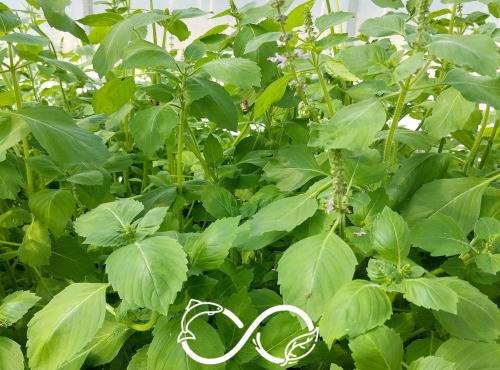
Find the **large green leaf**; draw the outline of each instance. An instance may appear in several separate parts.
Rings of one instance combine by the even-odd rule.
[[[320,33],[331,27],[333,27],[346,22],[354,17],[354,13],[348,12],[339,11],[335,12],[330,12],[332,13],[322,15],[315,20],[315,24],[318,29]]]
[[[422,357],[415,361],[410,364],[407,370],[455,370],[457,369],[455,364],[447,361],[441,358],[432,356]]]
[[[443,82],[450,84],[462,94],[466,99],[472,102],[487,104],[496,109],[500,109],[500,100],[497,98],[500,94],[500,77],[495,78],[472,75],[461,69],[454,69],[447,74]]]
[[[19,173],[18,169],[13,165],[7,162],[2,162],[0,165],[0,199],[16,199],[17,195],[20,190],[21,184],[23,179]]]
[[[457,178],[453,179],[446,179],[436,180],[422,186],[405,206],[402,213],[410,225],[412,225],[419,221],[426,219],[436,214],[443,214],[456,220],[462,229],[465,235],[472,230],[475,223],[479,217],[482,196],[489,183],[489,179],[469,178]]]
[[[392,309],[390,301],[386,293],[381,289],[379,285],[363,280],[355,280],[340,287],[328,304],[325,312],[319,323],[320,331],[323,338],[330,347],[333,342],[346,336],[355,337],[383,324],[392,314]]]
[[[275,157],[269,161],[267,165],[263,168],[267,178],[272,181],[276,182],[276,186],[283,191],[289,191],[297,189],[311,179],[318,177],[324,177],[328,175],[325,171],[320,168],[313,153],[305,146],[296,145],[280,150]]]
[[[90,79],[88,75],[82,71],[82,69],[76,65],[76,64],[64,61],[51,58],[48,58],[43,56],[39,56],[44,62],[48,64],[69,72],[75,75],[79,80],[84,81]]]
[[[327,149],[347,149],[355,151],[363,149],[369,146],[374,139],[377,132],[382,129],[386,121],[386,113],[384,104],[376,99],[371,100],[369,99],[342,108],[327,124],[323,124],[315,123],[311,124],[311,136],[308,146],[318,146]]]
[[[85,283],[71,284],[52,299],[41,311],[37,312],[28,324],[28,341],[27,345],[30,368],[36,370],[55,369],[73,356],[85,346],[94,336],[102,325],[106,310],[105,292],[108,284]]]
[[[349,347],[352,351],[352,356],[355,361],[356,370],[400,370],[404,352],[403,349],[403,344],[398,334],[392,329],[385,326],[381,326],[350,341]]]
[[[3,36],[0,39],[9,43],[19,43],[28,45],[39,46],[45,46],[49,45],[50,41],[47,37],[32,35],[31,34],[19,33],[14,32]]]
[[[174,58],[164,49],[156,45],[141,39],[131,41],[124,50],[122,67],[126,69],[152,67],[165,67],[171,69],[177,69]]]
[[[0,123],[0,158],[3,151],[4,152],[15,145],[30,133],[30,129],[24,120],[16,116],[13,116],[4,118]],[[1,157],[0,160],[1,163]]]
[[[307,194],[303,194],[278,200],[268,205],[255,214],[250,229],[250,235],[258,236],[270,231],[290,231],[297,226],[309,218],[312,217],[318,208],[318,204],[315,198]]]
[[[375,220],[372,227],[373,247],[381,256],[391,261],[397,263],[399,267],[402,262],[407,256],[410,250],[410,233],[408,225],[399,214],[386,207]]]
[[[453,278],[439,278],[442,283],[456,292],[458,296],[457,310],[457,314],[453,314],[445,311],[432,311],[435,317],[447,332],[456,337],[478,341],[488,341],[497,340],[500,335],[500,309],[485,295],[466,281]]]
[[[436,353],[437,356],[455,364],[457,370],[468,370],[477,369],[500,370],[500,345],[496,343],[482,343],[466,340],[462,340],[455,338],[451,338],[440,346]]]
[[[236,232],[240,217],[220,219],[211,224],[193,243],[186,248],[191,261],[191,268],[201,271],[212,270],[216,269],[223,263],[236,236]]]
[[[260,86],[262,77],[259,66],[255,62],[245,58],[224,58],[222,59],[217,59],[209,62],[202,65],[202,68],[212,75],[216,79],[226,84],[233,84],[242,88],[249,88],[253,86]]]
[[[204,207],[212,216],[217,218],[234,217],[238,215],[239,211],[236,199],[229,191],[223,188],[213,185],[211,185],[204,188],[201,194],[201,199]]]
[[[496,78],[497,69],[499,65],[498,52],[498,47],[492,38],[484,34],[462,35],[446,35],[440,34],[435,36],[429,47],[430,53],[459,65],[466,65],[470,67],[476,72]]]
[[[342,152],[342,158],[344,169],[346,182],[355,185],[366,185],[376,183],[383,179],[386,175],[391,164],[382,161],[381,155],[379,151],[375,149],[366,149],[358,152],[346,151]]]
[[[463,231],[454,219],[443,214],[438,213],[433,216],[418,223],[411,229],[411,240],[414,245],[431,253],[431,256],[450,256],[468,252],[470,248],[469,243],[465,236]]]
[[[126,77],[124,78],[120,78],[114,79],[104,84],[95,94],[92,102],[95,113],[105,113],[109,115],[117,111],[121,108],[133,97],[136,90],[136,85],[133,77]]]
[[[21,118],[27,123],[33,134],[38,141],[47,151],[51,157],[57,161],[69,164],[87,162],[96,162],[100,163],[110,156],[109,152],[98,136],[77,126],[69,115],[60,108],[49,106],[38,106],[14,114]]]
[[[57,239],[63,232],[67,223],[71,219],[76,207],[75,200],[72,193],[70,191],[62,189],[45,189],[36,193],[30,197],[29,202],[30,209],[37,219],[43,222],[49,229]]]
[[[162,105],[159,106],[140,111],[136,114],[134,116],[131,122],[130,129],[137,146],[147,154],[152,154],[163,145],[173,129],[177,127],[179,123],[179,117],[169,105]]]
[[[382,73],[388,73],[388,69],[384,64],[387,58],[385,49],[377,44],[368,44],[356,46],[342,50],[340,56],[342,61],[347,69],[353,74],[362,79],[369,78]]]
[[[417,278],[419,279],[410,279],[406,280],[406,292],[404,298],[416,305],[435,310],[440,310],[456,314],[457,312],[457,307],[458,297],[456,292],[444,284],[441,283],[441,279],[435,278],[437,279]]]
[[[197,362],[192,359],[185,353],[183,347],[177,343],[177,338],[181,331],[181,319],[180,315],[170,321],[166,320],[162,320],[157,324],[153,333],[154,337],[148,350],[147,361],[147,368],[158,370],[184,369],[195,370],[221,370],[225,369],[225,364],[211,365],[204,365]],[[190,347],[197,355],[207,358],[214,358],[222,356],[225,348],[216,330],[206,322],[200,318],[190,322],[189,329],[197,339],[189,342]]]
[[[25,370],[24,361],[24,357],[19,344],[12,340],[8,338],[4,337],[0,337],[0,368],[3,370]]]
[[[187,259],[181,245],[171,238],[164,236],[157,236],[140,241],[121,248],[113,252],[106,261],[106,271],[113,287],[119,294],[122,299],[142,307],[146,307],[159,312],[167,316],[169,306],[171,305],[186,278],[187,266]]]
[[[386,191],[390,199],[397,202],[403,202],[417,191],[420,186],[431,181],[441,177],[446,173],[450,162],[450,156],[438,153],[416,153],[404,161],[401,166],[386,186]]]
[[[28,291],[15,291],[15,292],[7,296],[0,301],[0,323],[7,326],[11,325],[15,323],[23,317],[41,298],[36,296],[35,294]]]
[[[125,199],[119,201],[101,204],[96,208],[89,212],[79,217],[74,223],[75,231],[81,236],[86,238],[85,243],[100,246],[113,246],[127,244],[127,236],[126,234],[127,226],[130,227],[134,218],[144,209],[144,205],[137,201],[130,199]]]
[[[394,35],[400,35],[405,36],[405,20],[402,16],[395,14],[391,14],[380,17],[370,18],[364,21],[359,27],[359,32],[366,35],[374,37],[382,37]]]
[[[25,227],[25,233],[22,244],[19,249],[19,258],[21,262],[34,266],[48,265],[51,252],[51,242],[49,232],[41,222],[34,220],[31,225]]]
[[[321,233],[302,240],[294,244],[286,250],[278,264],[278,282],[285,304],[293,305],[303,309],[315,322],[324,313],[327,305],[336,291],[346,283],[352,281],[357,260],[349,246],[333,233]],[[297,276],[304,277],[297,280]]]
[[[75,281],[82,281],[87,276],[91,275],[95,270],[94,260],[90,256],[79,243],[77,238],[68,235],[64,235],[52,244],[50,262],[49,266],[46,267],[47,271],[52,275],[59,278],[69,278]]]
[[[273,104],[281,100],[292,77],[291,75],[286,75],[271,83],[261,95],[260,94],[255,103],[255,118],[260,118],[271,106]]]
[[[203,94],[197,98],[194,102],[195,105],[202,114],[222,128],[236,131],[237,127],[238,113],[232,100],[229,94],[223,87],[216,83],[200,77],[193,77],[188,80],[188,88],[190,85],[203,90]]]
[[[424,121],[424,126],[430,137],[437,140],[455,131],[463,129],[466,125],[469,117],[475,108],[475,104],[465,99],[460,92],[453,88],[449,88],[440,94],[436,100],[436,103],[432,112],[431,116]]]
[[[258,49],[262,44],[270,42],[276,42],[282,34],[282,32],[267,32],[269,33],[264,33],[255,37],[252,39],[246,44],[244,52],[245,54],[253,52]]]
[[[148,359],[147,355],[149,348],[150,345],[148,344],[137,351],[136,353],[131,359],[128,365],[127,370],[148,370],[147,363]]]

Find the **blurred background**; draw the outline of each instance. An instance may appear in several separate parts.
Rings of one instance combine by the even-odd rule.
[[[183,20],[188,26],[192,33],[189,39],[181,43],[175,38],[171,40],[174,48],[182,48],[214,26],[221,24],[234,23],[233,19],[228,16],[212,19],[211,16],[219,13],[229,8],[229,1],[225,0],[153,0],[155,9],[167,9],[171,10],[195,7],[211,13],[203,17]],[[341,10],[356,13],[355,18],[348,22],[345,32],[352,36],[356,34],[357,28],[363,21],[369,18],[383,15],[387,10],[378,7],[369,0],[338,0]],[[73,0],[66,10],[69,16],[75,20],[90,14],[104,13],[106,6],[95,0]],[[64,50],[70,50],[79,45],[79,41],[68,34],[53,30],[47,27],[46,30],[56,45],[61,45]],[[486,5],[476,1],[463,4],[465,14],[475,11],[487,11]],[[327,13],[326,0],[316,0],[313,12],[315,16]],[[27,6],[25,0],[1,0],[12,9],[23,9]],[[131,8],[138,8],[149,9],[150,0],[131,0]],[[240,7],[252,2],[258,6],[264,4],[267,0],[257,0],[251,1],[235,0],[236,5]],[[451,8],[453,4],[443,4],[438,0],[434,0],[431,10],[441,9],[447,7]],[[291,8],[307,1],[308,0],[296,0]],[[332,6],[335,7],[335,1],[331,0]],[[494,21],[490,17],[489,22]]]

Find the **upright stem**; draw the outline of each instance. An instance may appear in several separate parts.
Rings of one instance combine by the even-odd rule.
[[[474,143],[472,148],[466,161],[464,167],[464,173],[467,173],[469,168],[474,160],[481,142],[488,123],[489,116],[490,112],[490,106],[486,106],[486,107],[480,129]]]
[[[500,119],[496,119],[493,129],[490,136],[489,136],[487,145],[485,149],[481,158],[481,162],[479,164],[478,168],[481,169],[483,168],[485,163],[487,159],[492,146],[493,146],[493,142],[495,139],[500,123]]]
[[[389,161],[391,152],[392,143],[394,138],[395,132],[398,126],[404,104],[406,98],[408,86],[410,80],[410,76],[406,81],[406,83],[402,86],[402,90],[399,97],[396,108],[388,135],[384,153],[384,160],[385,162]]]
[[[453,34],[455,20],[458,4],[455,3],[453,6],[451,14],[449,29],[449,34]]]
[[[335,114],[330,97],[328,91],[325,81],[321,72],[319,64],[319,60],[320,56],[317,54],[313,54],[313,58],[314,66],[320,82],[321,86],[331,117]]]
[[[153,35],[153,39],[155,46],[157,43],[157,33],[156,24],[154,23],[152,25]],[[154,8],[153,4],[153,0],[150,0],[150,9],[153,13]]]
[[[22,109],[22,97],[15,67],[13,59],[12,43],[9,43],[8,46],[10,64],[10,68],[12,79],[12,84],[14,89],[17,110],[19,113]],[[34,183],[33,172],[26,162],[27,183],[28,187],[28,195],[31,196],[34,192]],[[22,142],[25,160],[30,159],[30,150],[27,138],[23,138]]]

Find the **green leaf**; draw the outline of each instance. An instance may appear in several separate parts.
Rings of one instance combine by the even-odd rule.
[[[51,253],[51,245],[50,236],[47,228],[38,221],[34,221],[31,225],[27,226],[21,247],[19,249],[19,257],[20,261],[36,267],[49,264],[49,260]]]
[[[244,54],[250,53],[253,52],[258,49],[262,44],[270,42],[276,42],[279,38],[282,33],[280,32],[269,32],[257,36],[252,39],[247,43],[245,47]]]
[[[75,231],[81,236],[86,238],[85,243],[97,246],[115,246],[127,244],[127,236],[125,232],[132,223],[133,219],[144,209],[144,205],[137,201],[130,199],[101,204],[96,208],[78,218],[74,224]]]
[[[201,194],[201,198],[204,208],[214,217],[218,219],[229,217],[234,217],[238,215],[239,211],[237,203],[235,197],[227,190],[221,187],[213,185],[208,185],[210,186],[205,187]]]
[[[430,137],[435,140],[442,138],[455,131],[465,129],[469,117],[475,108],[476,104],[470,102],[464,98],[460,92],[453,88],[449,88],[439,95],[431,115],[424,122],[424,126]]]
[[[372,0],[373,3],[380,7],[387,8],[391,8],[398,9],[404,6],[402,1],[400,0]]]
[[[318,204],[315,198],[307,194],[303,194],[278,200],[266,206],[254,215],[250,229],[250,236],[258,236],[270,231],[290,231],[297,226],[309,218],[312,217],[318,208]]]
[[[497,69],[499,65],[498,52],[498,47],[492,38],[484,34],[462,35],[446,35],[440,34],[435,36],[429,47],[429,51],[434,55],[459,65],[466,65],[472,68],[475,72],[495,78]]]
[[[76,21],[82,24],[93,27],[109,27],[114,25],[124,19],[120,14],[111,12],[105,12],[107,13],[91,14],[86,16]]]
[[[53,243],[51,251],[50,264],[46,268],[49,273],[54,276],[62,279],[69,278],[74,281],[82,281],[87,276],[91,275],[95,270],[94,262],[78,242],[77,238],[65,235]]]
[[[349,347],[352,351],[352,356],[355,361],[356,370],[400,370],[403,357],[403,344],[398,334],[392,329],[385,326],[381,326],[350,341]]]
[[[328,174],[320,168],[313,153],[306,146],[300,145],[294,145],[279,151],[275,157],[269,161],[263,169],[267,179],[276,183],[276,186],[283,191],[289,191],[297,189],[313,178],[327,176]]]
[[[105,113],[109,115],[119,110],[123,106],[134,96],[136,89],[136,85],[133,77],[124,77],[115,79],[104,84],[95,94],[92,101],[95,113]]]
[[[485,253],[477,256],[475,260],[476,265],[483,271],[491,274],[495,274],[500,271],[500,254],[495,254]]]
[[[400,266],[403,261],[407,256],[410,250],[410,232],[407,224],[401,216],[386,206],[384,209],[375,220],[372,227],[373,248],[383,257],[397,264]]]
[[[380,181],[385,177],[390,166],[390,164],[382,161],[380,153],[375,149],[368,149],[358,152],[343,151],[342,158],[345,174],[345,179],[347,183],[351,183],[355,185],[366,185],[375,183]]]
[[[327,149],[347,149],[355,151],[364,149],[370,145],[374,139],[377,132],[381,130],[386,121],[386,113],[384,104],[376,99],[369,99],[350,105],[343,107],[327,124],[311,123],[311,137],[308,145],[313,147],[318,146]]]
[[[190,258],[191,268],[197,270],[202,271],[215,270],[221,265],[228,254],[236,236],[236,232],[240,217],[220,219],[211,224],[192,244],[185,248]]]
[[[418,52],[410,56],[399,64],[397,66],[392,73],[390,84],[393,84],[403,80],[412,75],[424,65],[424,53]]]
[[[70,191],[61,189],[45,189],[36,193],[30,197],[29,202],[30,209],[37,219],[43,222],[49,229],[57,239],[63,232],[67,223],[71,218],[76,208],[75,200],[72,193]]]
[[[148,358],[147,355],[150,345],[148,344],[143,347],[136,352],[136,353],[131,359],[128,365],[127,370],[148,370],[147,365]]]
[[[255,62],[245,58],[224,58],[222,59],[216,59],[202,65],[202,68],[212,75],[216,79],[226,84],[233,84],[242,88],[249,88],[253,86],[259,87],[261,83],[261,76],[260,67]]]
[[[331,12],[327,14],[322,15],[315,20],[315,25],[318,29],[320,33],[331,27],[333,27],[346,22],[354,17],[354,13],[348,12],[339,11],[335,12]]]
[[[279,231],[275,231],[267,232],[263,234],[258,236],[254,236],[250,234],[251,226],[252,221],[251,220],[244,223],[238,227],[237,235],[233,245],[236,249],[237,248],[241,249],[245,251],[257,250],[265,247],[278,240],[284,236],[287,232]]]
[[[159,207],[148,211],[144,217],[134,223],[134,227],[137,223],[136,230],[136,240],[141,240],[148,236],[152,235],[159,229],[165,218],[168,208],[166,207]]]
[[[404,298],[418,306],[419,306],[435,310],[440,310],[456,314],[457,312],[457,307],[458,297],[456,292],[444,284],[441,283],[441,279],[437,278],[435,279],[420,278],[416,279],[410,279],[406,280],[406,293],[404,294]]]
[[[2,300],[0,302],[0,323],[8,326],[13,324],[20,320],[41,298],[36,296],[35,294],[28,291],[15,291],[15,292],[7,296]]]
[[[377,37],[382,37],[395,35],[399,35],[406,36],[405,29],[405,20],[402,16],[395,14],[389,14],[381,17],[370,18],[364,21],[359,27],[359,32],[368,36]]]
[[[494,78],[472,75],[461,69],[454,69],[445,76],[444,82],[450,84],[462,94],[468,101],[479,103],[485,103],[496,109],[500,109],[500,102],[497,97],[500,95],[500,77]]]
[[[4,370],[25,370],[24,361],[24,357],[19,344],[12,340],[8,338],[4,337],[0,337],[0,368]]]
[[[49,39],[45,37],[22,33],[15,33],[15,32],[3,36],[0,39],[9,43],[19,43],[27,45],[40,46],[45,46],[49,45],[50,41]]]
[[[301,308],[315,321],[322,316],[330,299],[339,288],[352,280],[357,260],[349,246],[333,233],[321,233],[302,240],[294,244],[287,249],[279,261],[278,268],[278,283],[280,287],[280,291],[284,299],[284,304],[289,304]],[[297,276],[308,277],[303,279],[297,279]]]
[[[390,199],[399,203],[405,201],[419,189],[422,185],[444,176],[448,168],[450,161],[450,156],[438,153],[416,153],[404,161],[401,166],[392,178],[390,182],[386,187],[386,191]]]
[[[385,292],[381,289],[379,285],[363,280],[355,280],[340,287],[328,304],[324,314],[319,323],[320,331],[323,338],[330,347],[333,342],[346,336],[353,338],[358,336],[378,326],[383,325],[386,320],[392,315],[392,308],[391,303]]]
[[[133,32],[133,28],[129,20],[127,19],[114,25],[104,38],[98,48],[93,57],[93,64],[94,70],[98,73],[101,78],[111,69],[112,69],[116,62],[124,56],[125,49],[129,42]]]
[[[23,180],[17,168],[11,164],[7,162],[2,162],[0,165],[0,199],[16,199],[17,195],[20,190],[21,185]]]
[[[496,219],[492,218],[485,217],[480,219],[476,222],[474,228],[475,234],[479,237],[485,240],[490,240],[488,239],[493,238],[500,233],[500,221]]]
[[[255,110],[254,114],[256,119],[260,118],[271,106],[273,104],[281,100],[285,92],[289,82],[292,78],[291,74],[280,78],[269,85],[261,95],[260,94],[255,103]]]
[[[162,320],[157,324],[153,333],[154,337],[147,354],[147,368],[158,370],[184,369],[195,370],[221,370],[225,369],[225,364],[211,365],[204,365],[197,362],[187,356],[182,347],[177,342],[177,338],[181,331],[181,316],[179,315],[171,320]],[[197,338],[189,343],[191,349],[200,356],[208,358],[213,358],[223,356],[225,348],[216,330],[206,322],[200,318],[192,321],[189,326],[189,329],[193,334]]]
[[[69,72],[75,75],[79,80],[84,81],[88,80],[91,78],[81,70],[76,64],[59,60],[50,58],[47,58],[43,56],[39,56],[44,62],[48,64]]]
[[[9,11],[3,11],[1,12],[0,13],[0,31],[4,33],[7,33],[22,23],[20,18],[16,15]]]
[[[214,135],[210,134],[205,141],[203,151],[204,156],[206,161],[208,165],[214,168],[221,164],[223,160],[224,155],[223,153],[223,149],[219,141],[215,137]]]
[[[431,256],[451,256],[468,252],[470,248],[469,243],[465,236],[463,231],[457,222],[451,217],[438,213],[431,217],[416,224],[411,230],[411,240],[414,245],[422,249],[431,253]]]
[[[187,63],[193,63],[201,59],[205,55],[207,51],[207,47],[204,43],[200,42],[195,42],[186,47],[186,48],[184,52],[184,61]]]
[[[454,278],[440,278],[441,282],[456,292],[458,296],[457,311],[457,315],[443,311],[433,311],[433,314],[446,331],[457,338],[468,339],[478,341],[488,341],[497,340],[500,335],[500,309],[489,298],[467,282]]]
[[[137,112],[131,120],[130,129],[137,146],[146,153],[151,155],[163,145],[173,129],[177,127],[180,121],[178,116],[174,110],[168,105],[161,105],[156,107],[151,108]]]
[[[455,364],[447,361],[439,357],[429,356],[427,357],[423,357],[411,363],[407,370],[455,370],[457,369]]]
[[[164,49],[156,45],[141,39],[137,39],[129,43],[125,49],[123,56],[122,68],[130,69],[135,68],[157,67],[158,66],[165,67],[171,69],[177,69],[177,67],[174,58]]]
[[[59,162],[69,164],[87,162],[102,162],[111,156],[108,150],[101,140],[98,136],[77,126],[69,115],[61,109],[49,106],[40,106],[15,113],[27,123],[33,134],[38,141],[47,151],[52,158]]]
[[[76,174],[71,176],[66,179],[67,181],[82,185],[103,185],[103,182],[104,178],[102,172],[101,172],[97,170],[90,170],[92,171],[87,171],[79,173]]]
[[[382,73],[387,73],[388,69],[384,64],[387,58],[385,50],[378,44],[368,44],[351,47],[352,48],[343,49],[340,54],[341,59],[347,69],[353,74],[362,79],[369,78]]]
[[[7,117],[0,121],[0,153],[4,152],[18,143],[30,133],[30,129],[24,120],[16,116],[10,116],[12,117]]]
[[[29,167],[33,170],[41,174],[42,175],[51,177],[64,176],[64,173],[54,161],[50,156],[42,155],[37,155],[39,156],[32,157],[26,160]]]
[[[417,222],[428,218],[436,214],[442,214],[450,217],[457,221],[465,235],[472,230],[475,223],[479,217],[481,200],[483,194],[489,183],[489,179],[469,178],[455,178],[453,179],[446,179],[436,180],[422,186],[405,206],[402,213],[409,224],[413,225]]]
[[[113,287],[119,294],[122,299],[142,307],[146,307],[156,311],[167,316],[169,306],[173,303],[179,290],[186,279],[187,263],[186,255],[181,246],[174,239],[164,236],[157,236],[140,241],[121,248],[113,252],[106,261],[106,271]]]
[[[78,283],[67,287],[53,298],[41,311],[37,312],[28,324],[28,341],[27,345],[30,368],[35,370],[48,369],[55,369],[73,356],[85,346],[94,336],[102,325],[105,314],[105,294],[108,284]]]
[[[196,85],[204,90],[204,96],[197,99],[194,104],[203,115],[218,125],[219,127],[234,131],[237,130],[238,113],[230,95],[223,87],[216,83],[199,77],[192,77],[188,79],[188,87],[191,85]]]
[[[440,346],[436,353],[437,356],[456,365],[456,370],[484,369],[499,370],[500,368],[500,364],[498,360],[500,357],[500,345],[496,343],[480,343],[467,340],[462,340],[455,338],[451,338]]]

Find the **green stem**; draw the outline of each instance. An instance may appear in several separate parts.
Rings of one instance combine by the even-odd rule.
[[[410,82],[408,86],[408,88],[411,88],[422,76],[428,69],[433,60],[434,56],[430,56],[426,63],[420,70],[417,74]]]
[[[184,142],[188,149],[193,152],[193,153],[197,158],[200,162],[207,177],[210,182],[214,183],[217,181],[217,177],[208,164],[205,160],[197,144],[193,144],[187,137],[184,137]],[[186,125],[186,126],[192,134],[193,140],[195,140],[194,135],[188,125]]]
[[[483,168],[491,149],[493,145],[493,141],[495,140],[497,131],[499,127],[500,123],[500,119],[496,119],[493,129],[488,139],[488,142],[486,147],[481,158],[478,168],[481,169]]]
[[[156,24],[154,23],[152,25],[153,35],[153,39],[155,46],[157,43],[157,33]],[[154,9],[153,3],[153,0],[150,0],[150,9],[152,13]]]
[[[107,303],[106,304],[106,310],[110,313],[115,317],[117,317],[116,311],[115,310],[112,306]]]
[[[410,80],[410,76],[404,84],[400,93],[396,108],[388,135],[384,153],[384,161],[386,162],[390,160],[391,149],[396,129],[397,129],[406,97],[408,89],[408,84]]]
[[[152,328],[156,322],[156,321],[158,317],[158,313],[157,311],[153,311],[151,319],[146,323],[145,324],[129,323],[128,326],[133,329],[137,331],[146,331]]]
[[[475,140],[472,148],[466,161],[463,170],[467,175],[468,170],[475,158],[482,139],[487,126],[490,112],[490,106],[486,106],[486,107],[480,129],[477,136]]]
[[[17,243],[6,241],[4,241],[0,240],[0,244],[8,245],[12,246],[21,247],[22,245],[23,244]]]
[[[449,34],[453,34],[455,20],[458,4],[455,3],[453,6],[451,16],[449,28]]]
[[[147,185],[148,175],[148,161],[144,161],[143,164],[143,175],[141,189],[141,193],[144,192],[145,189]]]
[[[184,132],[186,124],[187,118],[186,105],[182,97],[181,107],[181,111],[180,122],[178,132],[178,137],[177,160],[177,177],[178,191],[179,195],[182,195],[183,170],[182,159],[183,146],[184,136]],[[186,85],[186,76],[183,76],[182,83],[183,91]]]
[[[21,92],[19,82],[17,78],[17,74],[14,65],[13,58],[12,45],[10,42],[8,45],[12,82],[13,88],[14,88],[15,96],[17,110],[19,113],[22,109],[22,103]],[[26,164],[27,181],[28,189],[28,195],[31,196],[34,192],[34,180],[33,173],[30,167]],[[27,138],[23,138],[22,141],[25,160],[30,159],[30,150]]]
[[[314,67],[318,76],[321,86],[331,117],[333,117],[335,113],[332,104],[328,91],[326,84],[320,69],[319,62],[319,55],[315,53],[314,52],[312,60],[313,58]]]

